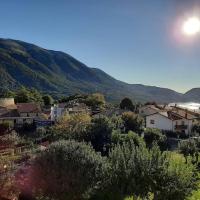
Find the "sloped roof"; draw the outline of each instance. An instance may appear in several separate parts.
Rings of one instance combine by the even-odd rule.
[[[35,103],[18,103],[17,106],[18,112],[21,113],[40,113],[41,111],[41,109],[39,105]]]
[[[2,108],[1,106],[0,111],[0,118],[16,117],[19,117],[19,113],[18,113],[17,109],[12,109]]]
[[[186,111],[179,112],[173,111],[167,111],[163,112],[158,112],[148,115],[149,116],[157,114],[161,115],[173,121],[178,120],[184,119],[191,120],[195,119],[196,117],[192,115]]]

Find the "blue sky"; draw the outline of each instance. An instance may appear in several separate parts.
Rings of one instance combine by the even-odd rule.
[[[200,34],[192,38],[182,35],[180,26],[187,17],[200,14],[200,0],[55,0],[0,0],[0,37],[7,38],[17,39],[36,44],[45,48],[50,49],[63,51],[69,54],[83,62],[90,67],[100,68],[117,79],[130,83],[138,83],[158,86],[170,88],[180,92],[184,92],[194,87],[200,87]]]

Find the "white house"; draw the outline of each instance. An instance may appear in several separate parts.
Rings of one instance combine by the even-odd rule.
[[[51,107],[51,115],[50,113],[51,117],[51,120],[54,121],[58,120],[60,117],[67,113],[66,109],[66,105],[68,104],[65,103],[58,103],[60,104],[56,104],[52,106]]]
[[[197,117],[191,114],[186,111],[182,112],[167,111],[165,112],[159,112],[151,114],[146,116],[146,127],[149,128],[157,128],[161,130],[163,130],[177,132],[188,134],[190,134],[192,131],[193,122]]]
[[[66,114],[73,114],[82,113],[86,113],[90,114],[91,110],[83,103],[76,103],[72,104],[66,103],[58,103],[60,104],[55,104],[55,105],[51,107],[51,120],[54,121],[58,120],[61,117]]]

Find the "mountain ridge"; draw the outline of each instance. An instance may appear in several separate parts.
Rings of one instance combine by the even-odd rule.
[[[100,92],[104,94],[108,100],[117,102],[125,96],[140,101],[154,101],[161,102],[188,101],[200,101],[200,88],[194,92],[195,88],[183,94],[170,89],[153,86],[148,86],[140,84],[129,84],[116,79],[111,76],[100,69],[96,68],[91,68],[65,52],[50,50],[25,42],[19,40],[5,39],[0,38],[0,87],[15,89],[21,86],[32,87],[44,92],[61,95],[70,95],[76,93],[83,93]]]

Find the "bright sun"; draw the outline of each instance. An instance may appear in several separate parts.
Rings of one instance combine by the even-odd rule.
[[[192,17],[190,18],[189,18],[184,22],[183,27],[183,33],[189,36],[191,36],[195,35],[200,32],[200,19],[196,17]]]

